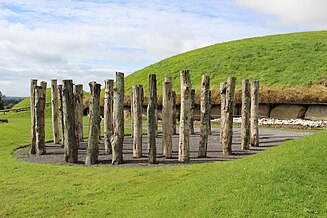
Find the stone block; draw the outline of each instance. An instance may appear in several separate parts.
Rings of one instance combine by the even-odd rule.
[[[270,114],[270,118],[281,119],[292,119],[303,118],[306,111],[306,108],[300,105],[294,105],[287,104],[283,105],[280,105],[272,109]]]
[[[327,120],[327,106],[323,106],[313,105],[314,106],[309,106],[309,107],[306,113],[305,114],[305,119],[314,120]]]

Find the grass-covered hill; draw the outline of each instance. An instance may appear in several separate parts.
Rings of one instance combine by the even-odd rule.
[[[300,101],[321,103],[326,101],[326,94],[322,95],[321,93],[326,91],[325,85],[327,78],[327,31],[314,32],[297,33],[259,37],[240,40],[217,44],[178,55],[161,61],[138,71],[128,76],[125,82],[127,93],[130,92],[132,85],[137,84],[142,84],[146,91],[148,87],[147,80],[148,74],[154,73],[157,75],[159,94],[161,91],[161,85],[165,76],[171,76],[173,79],[173,88],[178,91],[180,90],[180,84],[179,71],[186,69],[190,70],[193,88],[199,91],[201,82],[201,75],[204,74],[211,76],[211,86],[214,91],[219,89],[219,83],[226,81],[228,76],[235,76],[239,85],[242,79],[260,80],[262,89],[262,101],[266,101],[270,100],[284,102],[296,102]],[[270,94],[270,98],[266,95]]]
[[[268,103],[327,103],[327,31],[320,31],[315,32],[295,33],[252,38],[234,41],[213,45],[168,58],[138,71],[126,77],[125,81],[126,97],[126,102],[129,102],[132,86],[136,84],[142,84],[146,93],[148,88],[148,74],[156,73],[158,84],[158,93],[161,94],[162,90],[162,83],[165,76],[171,76],[173,79],[173,87],[178,93],[180,89],[180,71],[186,69],[190,70],[193,89],[196,89],[196,100],[199,101],[201,78],[201,74],[209,75],[211,79],[211,86],[213,93],[213,102],[219,103],[219,84],[227,80],[227,76],[236,76],[238,85],[236,95],[238,102],[240,94],[240,84],[242,79],[260,80],[261,86],[261,102]],[[29,98],[27,98],[14,107],[23,107],[29,105]],[[51,93],[48,89],[47,96],[47,102],[49,102]],[[85,92],[86,102],[90,95]],[[100,95],[104,96],[104,90]]]

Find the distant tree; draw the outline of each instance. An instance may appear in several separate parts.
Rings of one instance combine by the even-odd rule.
[[[14,108],[12,107],[16,104],[11,103],[9,104],[4,106],[4,109],[9,109]]]
[[[5,97],[0,90],[0,110],[3,110],[4,108],[4,101]]]

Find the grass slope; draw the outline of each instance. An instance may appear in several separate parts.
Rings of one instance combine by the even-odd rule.
[[[14,108],[26,107],[30,106],[30,97],[28,97],[24,99],[15,105]],[[46,93],[46,102],[49,103],[51,102],[51,88],[47,88]],[[89,99],[90,95],[88,92],[84,91],[83,92],[84,98]]]
[[[38,164],[16,161],[13,155],[14,150],[20,146],[28,144],[29,138],[29,112],[13,113],[3,116],[9,119],[9,123],[0,125],[0,217],[25,217],[38,216],[47,217],[54,216],[58,217],[67,216],[86,217],[84,216],[101,217],[107,216],[116,217],[195,217],[199,216],[212,217],[296,217],[327,216],[327,149],[326,145],[327,131],[320,132],[312,136],[293,141],[289,141],[277,147],[256,155],[234,161],[180,166],[150,167],[78,167],[42,164]],[[51,126],[47,125],[47,139],[51,138]]]
[[[156,73],[158,82],[160,86],[165,76],[169,76],[173,77],[173,87],[176,91],[180,90],[179,73],[182,70],[187,69],[191,71],[192,86],[199,91],[201,80],[201,75],[205,74],[210,76],[213,89],[219,89],[220,82],[226,81],[228,76],[236,76],[238,84],[244,79],[260,80],[262,86],[277,89],[281,87],[305,87],[312,84],[316,84],[327,78],[327,31],[320,31],[318,32],[311,32],[277,35],[246,39],[218,44],[195,50],[166,59],[136,72],[128,76],[125,82],[126,88],[129,92],[133,84],[142,84],[148,90],[147,78],[148,74]],[[161,88],[157,91],[161,92]]]

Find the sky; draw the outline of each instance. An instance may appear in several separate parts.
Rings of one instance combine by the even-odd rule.
[[[24,1],[14,0],[0,1],[0,91],[7,96],[28,96],[30,79],[34,78],[50,82],[51,79],[58,79],[59,83],[64,79],[73,79],[75,84],[82,83],[87,91],[89,82],[94,81],[103,84],[105,79],[113,79],[116,71],[123,72],[127,75],[161,60],[187,51],[222,42],[251,37],[293,32],[319,30],[327,29],[327,14],[325,10],[327,6],[327,1],[321,0],[210,0],[203,1],[193,0],[125,0],[32,0]]]

